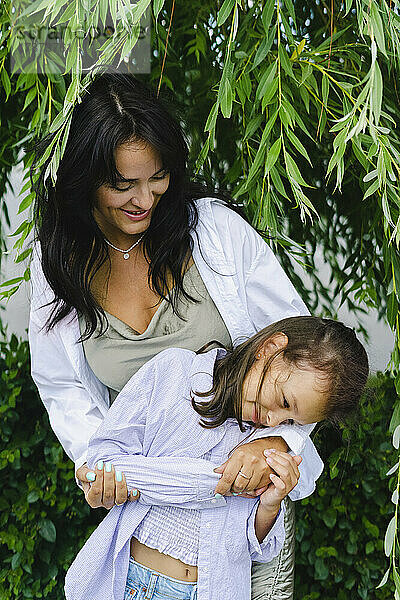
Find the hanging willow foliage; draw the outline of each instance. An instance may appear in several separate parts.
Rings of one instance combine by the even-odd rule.
[[[139,17],[150,7],[153,15],[153,57],[151,79],[158,83],[161,75],[164,93],[170,88],[186,119],[193,165],[199,173],[228,189],[242,203],[254,225],[264,230],[311,309],[321,308],[332,315],[334,301],[345,303],[351,311],[360,313],[376,308],[386,319],[396,336],[390,369],[400,395],[400,342],[399,319],[400,287],[400,137],[399,133],[400,17],[399,4],[393,0],[305,0],[296,3],[291,0],[193,0],[183,3],[166,0],[73,0],[38,0],[24,5],[24,16],[44,9],[48,23],[73,24],[75,28],[103,26],[109,9],[115,32],[103,45],[94,72],[117,56],[123,59],[137,42]],[[14,149],[50,130],[55,135],[45,158],[48,176],[55,180],[68,135],[72,109],[86,91],[91,73],[82,74],[80,39],[66,36],[65,75],[9,74],[8,58],[21,42],[13,33],[15,18],[10,0],[1,3],[0,72],[3,97],[19,106],[20,120],[15,128]],[[398,462],[388,475],[397,478],[393,517],[386,532],[384,547],[390,562],[382,586],[391,573],[400,599],[398,523],[398,502],[400,475]],[[26,259],[30,252],[25,243],[32,226],[28,213],[32,200],[27,173],[32,157],[24,156],[26,171],[20,210],[28,215],[16,233],[17,262]],[[394,447],[399,449],[400,431],[400,401],[397,401],[390,426]],[[331,279],[328,285],[320,280],[314,259],[319,251],[330,268]],[[295,271],[287,256],[287,251],[308,269],[307,281]],[[4,299],[16,292],[22,279],[3,283]],[[173,6],[174,10],[165,69],[160,72]],[[8,147],[3,143],[2,156]],[[29,279],[29,268],[23,278]]]

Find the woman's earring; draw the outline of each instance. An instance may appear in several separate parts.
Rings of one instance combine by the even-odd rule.
[[[262,355],[261,354],[259,351],[256,355],[256,358],[259,359],[260,359]]]

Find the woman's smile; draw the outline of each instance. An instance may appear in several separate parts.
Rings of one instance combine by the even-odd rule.
[[[119,209],[131,220],[137,222],[142,220],[148,217],[152,209],[137,211],[132,211],[124,209]]]

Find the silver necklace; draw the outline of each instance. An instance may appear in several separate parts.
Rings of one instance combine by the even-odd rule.
[[[144,234],[142,234],[138,240],[129,248],[126,250],[121,249],[115,246],[105,238],[104,238],[106,243],[111,247],[116,250],[122,253],[123,253],[123,258],[127,261],[130,257],[129,252],[139,244],[142,240],[144,236]]]

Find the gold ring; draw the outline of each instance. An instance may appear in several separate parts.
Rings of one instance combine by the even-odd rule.
[[[125,502],[121,503],[119,503],[115,502],[115,505],[118,506],[123,506],[121,505],[125,504]]]

